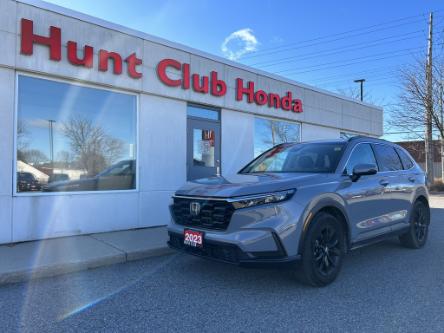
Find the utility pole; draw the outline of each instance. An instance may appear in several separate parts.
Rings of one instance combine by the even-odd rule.
[[[426,82],[427,86],[426,93],[425,128],[425,153],[426,171],[430,186],[434,183],[434,157],[432,128],[433,110],[433,101],[432,78],[432,60],[433,38],[433,14],[431,11],[429,18],[429,24],[428,45],[426,67]]]
[[[441,128],[440,135],[440,145],[441,165],[441,180],[443,184],[444,182],[444,138],[443,134],[444,130],[443,126],[444,122],[444,109],[443,102],[444,94],[443,79],[441,78],[439,86],[440,88],[439,94],[440,124]]]
[[[365,79],[358,79],[353,81],[356,83],[360,83],[360,100],[363,101],[363,84],[365,81]]]

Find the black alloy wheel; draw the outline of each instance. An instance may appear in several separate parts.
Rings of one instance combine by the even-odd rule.
[[[313,256],[316,263],[319,274],[326,276],[330,275],[339,264],[341,252],[338,233],[334,229],[331,225],[326,225],[320,232],[320,233],[313,243],[312,247],[313,249]]]
[[[341,268],[346,246],[346,237],[343,225],[335,216],[325,212],[320,212],[315,216],[311,222],[304,240],[302,258],[302,275],[303,281],[313,286],[321,287],[329,284],[335,280]]]
[[[430,223],[430,212],[429,208],[427,204],[421,201],[416,201],[413,206],[410,218],[410,227],[408,231],[404,234],[399,237],[401,244],[406,247],[416,249],[420,248],[424,246],[427,240],[429,227]]]
[[[414,213],[413,221],[415,232],[416,238],[419,243],[423,242],[427,234],[428,225],[428,221],[426,219],[426,215],[425,208],[422,204]]]

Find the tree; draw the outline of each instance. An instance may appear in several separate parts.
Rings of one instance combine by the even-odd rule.
[[[425,111],[426,111],[427,95],[427,85],[425,71],[425,61],[416,60],[414,64],[407,66],[400,71],[400,78],[402,91],[399,97],[399,103],[391,110],[389,123],[391,126],[409,134],[417,139],[424,139]],[[433,72],[432,89],[433,93],[432,110],[432,122],[433,128],[440,136],[444,136],[444,125],[441,119],[441,109],[440,105],[442,102],[441,87],[441,83],[444,79],[442,70],[437,66],[433,66]]]
[[[346,89],[342,89],[344,88],[337,89],[337,92],[341,95],[343,95],[356,100],[360,101],[360,89],[357,87],[349,87]],[[379,100],[375,99],[368,91],[364,89],[363,102],[375,105],[381,105],[385,104],[383,99]]]
[[[81,168],[85,170],[89,176],[94,176],[104,169],[118,160],[122,154],[123,150],[123,143],[122,141],[107,134],[102,127],[93,125],[92,121],[88,119],[80,117],[73,117],[62,125],[62,131],[69,141],[73,153],[76,157]]]
[[[25,160],[24,151],[29,145],[27,138],[28,131],[25,123],[23,120],[19,119],[17,122],[17,159],[23,161]]]
[[[36,165],[44,163],[48,161],[48,157],[41,151],[37,149],[28,149],[30,150],[26,150],[22,151],[23,156],[23,160],[24,162],[32,165]]]
[[[75,159],[75,156],[70,152],[66,151],[62,150],[64,151],[60,151],[57,153],[57,157],[56,159],[59,164],[64,168],[69,168]]]
[[[295,140],[295,134],[293,124],[289,124],[289,123],[271,120],[266,120],[266,127],[270,130],[265,133],[264,138],[264,142],[273,146],[277,144],[286,142],[290,142]],[[271,133],[271,140],[268,134]]]
[[[407,138],[412,139],[418,139],[422,141],[425,139],[424,126],[425,128],[425,114],[427,109],[428,101],[426,71],[426,65],[425,60],[416,59],[411,65],[406,66],[400,71],[401,93],[399,96],[399,103],[390,111],[390,119],[388,122],[392,129],[405,133]],[[432,128],[433,132],[441,138],[441,144],[442,146],[444,135],[444,125],[442,117],[442,105],[443,101],[442,86],[444,78],[444,66],[443,55],[436,55],[433,61],[432,74],[432,90],[431,113]]]

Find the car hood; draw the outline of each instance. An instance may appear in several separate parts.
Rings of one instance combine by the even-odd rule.
[[[314,182],[319,183],[321,178],[328,178],[329,176],[325,174],[311,173],[260,173],[255,174],[236,174],[229,176],[219,177],[203,178],[188,182],[176,192],[176,195],[193,196],[218,197],[232,197],[272,192],[280,191],[290,189],[309,184]]]
[[[48,184],[47,187],[48,190],[52,190],[60,188],[68,188],[72,189],[79,188],[85,185],[94,184],[97,180],[96,176],[92,178],[87,178],[75,180],[58,181],[54,182]]]

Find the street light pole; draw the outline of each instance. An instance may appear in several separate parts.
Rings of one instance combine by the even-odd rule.
[[[353,81],[356,83],[360,83],[360,100],[363,101],[363,84],[365,81],[365,79],[358,79]]]
[[[52,170],[54,167],[54,143],[53,128],[53,124],[57,121],[53,120],[48,120],[49,126],[49,132],[50,150],[50,156]]]

